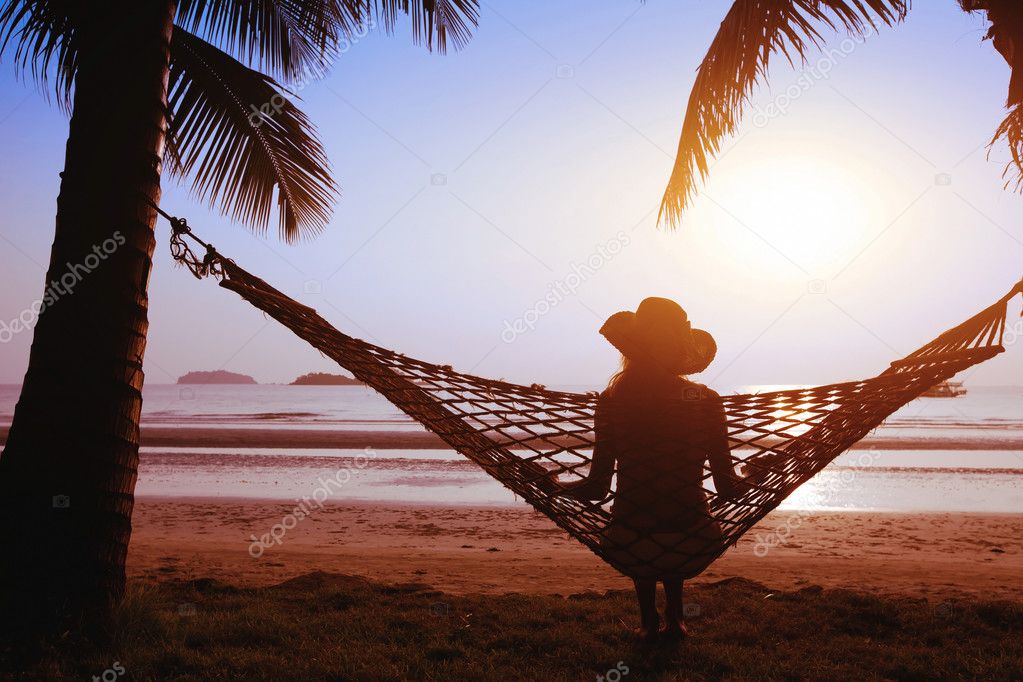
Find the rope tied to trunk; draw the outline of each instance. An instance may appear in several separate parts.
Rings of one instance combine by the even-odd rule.
[[[170,250],[173,259],[179,264],[183,265],[199,280],[211,275],[221,280],[225,277],[224,265],[227,260],[219,254],[211,243],[207,243],[193,233],[185,218],[179,218],[168,213],[161,208],[147,196],[143,195],[149,205],[156,210],[158,214],[167,219],[171,227]],[[193,251],[186,238],[192,240],[199,246],[205,248],[205,254],[201,257]]]

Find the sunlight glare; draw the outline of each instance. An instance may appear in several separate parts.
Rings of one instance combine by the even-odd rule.
[[[876,196],[857,173],[816,155],[772,157],[728,169],[732,171],[713,188],[714,199],[726,208],[752,232],[740,247],[751,262],[768,271],[778,268],[778,258],[786,258],[815,276],[830,277],[862,249],[871,230],[876,206]]]

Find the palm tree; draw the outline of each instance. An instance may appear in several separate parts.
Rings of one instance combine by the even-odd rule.
[[[101,624],[123,592],[138,454],[147,318],[147,295],[162,170],[189,181],[196,197],[261,233],[276,211],[279,235],[288,242],[324,228],[338,192],[313,125],[296,107],[284,86],[318,76],[345,48],[345,40],[366,24],[392,29],[399,16],[408,15],[415,41],[444,52],[449,41],[457,48],[469,39],[478,17],[478,0],[102,0],[1,0],[0,5],[0,54],[10,54],[19,73],[51,87],[71,117],[57,208],[56,229],[43,297],[32,309],[38,314],[26,377],[0,464],[0,521],[3,525],[0,579],[3,625],[33,631],[60,623]]]
[[[722,140],[736,131],[753,86],[765,77],[772,57],[779,56],[794,64],[797,60],[805,64],[809,53],[824,46],[823,31],[844,31],[859,38],[882,25],[890,26],[903,21],[910,7],[909,0],[736,0],[722,22],[699,69],[688,103],[673,170],[661,203],[659,219],[676,226],[695,196],[700,183],[708,175],[710,160],[719,150]],[[1003,138],[1008,142],[1013,159],[1006,168],[1006,185],[1023,186],[1023,9],[1018,0],[957,0],[963,11],[986,13],[991,25],[987,36],[1013,69],[1008,102],[1009,113],[994,135],[991,145]]]

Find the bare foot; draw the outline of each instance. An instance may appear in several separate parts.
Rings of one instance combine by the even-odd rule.
[[[688,638],[691,636],[684,622],[678,621],[668,623],[660,629],[660,634],[662,638],[668,641],[680,641]]]
[[[649,644],[656,643],[659,638],[659,628],[655,626],[653,627],[638,627],[633,630],[634,635],[639,643]]]

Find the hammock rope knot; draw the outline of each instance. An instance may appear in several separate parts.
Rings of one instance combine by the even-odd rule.
[[[186,220],[171,217],[172,232],[170,240],[170,249],[173,259],[179,264],[184,266],[198,279],[202,279],[208,276],[213,276],[222,279],[226,277],[225,264],[230,261],[221,256],[212,245],[203,241],[194,235]],[[200,246],[205,248],[205,253],[201,258],[193,251],[185,237],[192,239]]]

